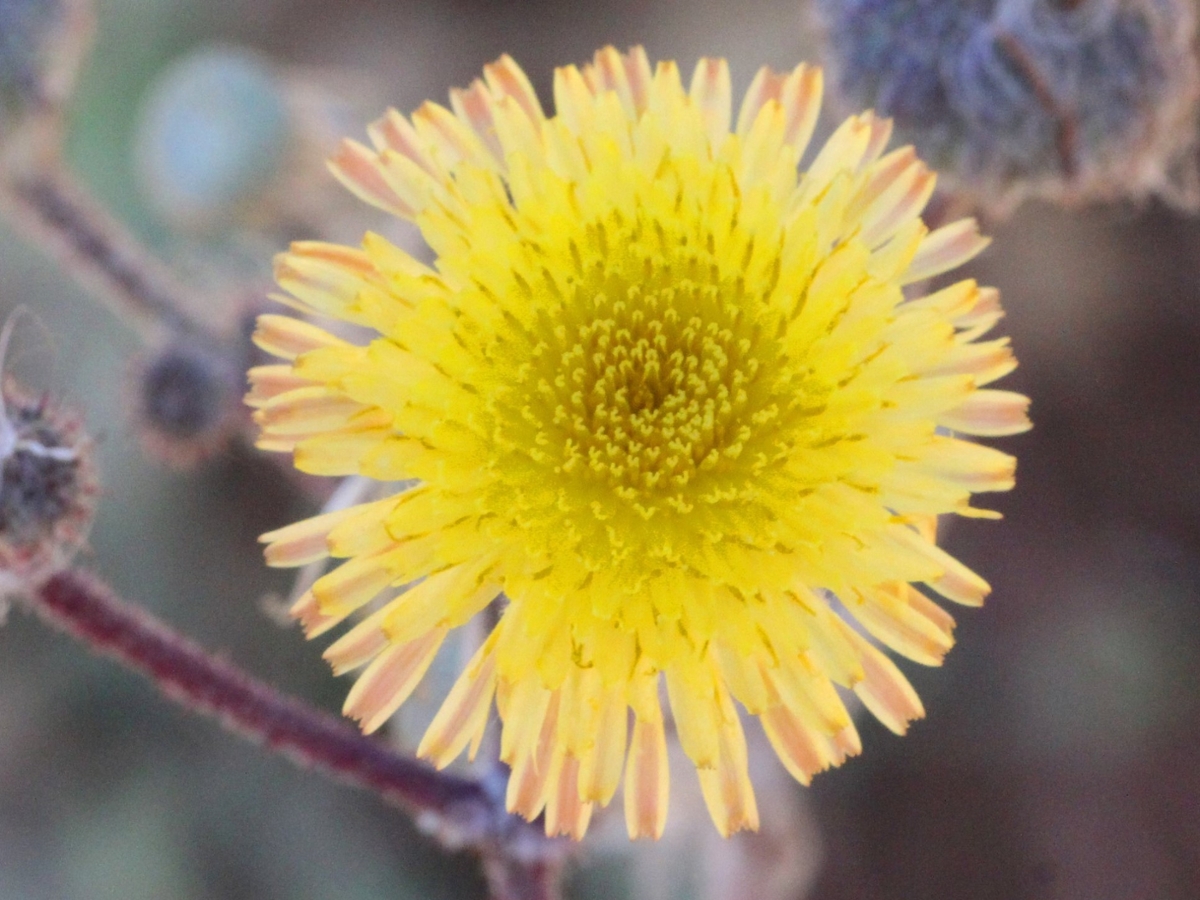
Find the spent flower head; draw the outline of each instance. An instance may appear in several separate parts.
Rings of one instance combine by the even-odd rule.
[[[869,107],[894,118],[899,139],[913,143],[923,158],[953,177],[955,187],[995,211],[1005,211],[1028,194],[1071,202],[1157,194],[1182,206],[1200,203],[1194,155],[1200,76],[1195,57],[1195,8],[1187,0],[821,0],[816,4],[826,33],[825,49],[841,104],[854,110]]]
[[[311,636],[323,633],[373,602],[372,611],[326,651],[337,673],[363,668],[345,710],[372,731],[409,696],[447,636],[501,597],[504,612],[447,697],[418,750],[441,767],[481,743],[494,701],[502,721],[501,756],[511,767],[508,808],[577,838],[622,784],[629,834],[660,835],[668,808],[667,731],[672,720],[721,833],[758,824],[739,705],[759,719],[784,765],[802,782],[860,749],[857,733],[836,686],[852,689],[883,723],[899,733],[923,708],[895,663],[830,605],[835,594],[869,635],[915,662],[936,665],[951,644],[952,619],[915,582],[953,602],[978,605],[989,586],[934,543],[936,515],[993,516],[969,504],[972,493],[1012,487],[1014,459],[959,435],[1005,435],[1027,429],[1025,397],[984,387],[1016,366],[1005,339],[978,341],[1001,317],[997,291],[966,281],[908,300],[902,289],[960,265],[986,245],[969,219],[930,231],[919,218],[935,180],[909,147],[885,153],[891,124],[868,113],[848,119],[800,171],[821,102],[821,72],[803,65],[788,74],[758,73],[735,115],[725,61],[702,59],[686,87],[675,64],[605,48],[590,65],[555,72],[555,116],[547,116],[521,68],[504,56],[445,108],[428,102],[408,119],[392,111],[370,128],[373,148],[346,141],[331,167],[363,199],[417,224],[436,257],[428,266],[371,233],[360,248],[301,242],[278,259],[277,278],[297,311],[360,325],[374,335],[362,345],[295,316],[261,316],[257,343],[287,361],[250,372],[263,449],[291,452],[302,471],[411,483],[392,497],[315,517],[264,536],[273,566],[343,558],[293,609]]]
[[[85,541],[93,518],[97,485],[90,445],[77,418],[52,406],[46,398],[30,395],[10,380],[4,381],[0,403],[0,594],[29,588],[67,564]]]

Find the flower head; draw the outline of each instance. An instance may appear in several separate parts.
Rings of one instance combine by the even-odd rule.
[[[667,809],[666,730],[671,719],[722,833],[757,824],[739,705],[760,720],[785,766],[802,781],[859,749],[855,729],[834,685],[851,688],[886,725],[901,732],[922,706],[895,664],[830,607],[835,594],[873,638],[920,663],[936,664],[951,644],[951,618],[911,583],[921,582],[951,601],[978,605],[988,585],[935,545],[930,528],[937,514],[989,515],[968,505],[971,493],[1012,487],[1013,458],[950,433],[1001,435],[1026,429],[1025,397],[980,387],[1015,367],[1006,340],[977,341],[1001,316],[996,292],[966,281],[910,301],[901,288],[958,266],[985,246],[971,220],[929,231],[919,218],[935,179],[908,147],[884,155],[890,124],[867,114],[848,119],[799,173],[821,101],[821,72],[802,65],[788,75],[759,72],[734,119],[726,63],[702,60],[686,89],[673,62],[651,67],[640,48],[624,56],[606,48],[590,66],[555,72],[555,116],[547,117],[521,69],[505,56],[445,108],[427,103],[408,120],[393,111],[370,128],[374,149],[347,141],[332,170],[361,197],[417,224],[437,259],[428,267],[374,234],[359,248],[299,243],[278,260],[277,277],[294,308],[363,326],[376,334],[364,347],[295,317],[262,316],[256,340],[287,362],[251,372],[263,448],[293,452],[300,470],[411,483],[393,496],[266,534],[271,564],[298,565],[329,556],[347,560],[319,580],[293,610],[311,634],[324,632],[381,595],[387,599],[327,651],[338,673],[364,666],[345,710],[374,730],[408,697],[447,635],[501,596],[504,614],[451,690],[418,750],[441,766],[480,744],[494,699],[502,721],[501,756],[511,767],[508,807],[530,818],[544,811],[547,831],[583,835],[594,807],[608,803],[623,780],[627,827],[632,836],[661,834]]]

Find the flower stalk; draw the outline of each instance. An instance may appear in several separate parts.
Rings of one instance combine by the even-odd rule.
[[[297,764],[356,787],[364,788],[414,815],[419,825],[450,847],[470,846],[482,855],[486,874],[496,900],[550,900],[558,895],[557,874],[561,864],[561,844],[544,838],[538,829],[503,811],[503,790],[492,790],[485,781],[443,772],[395,752],[383,743],[363,735],[342,720],[277,691],[226,660],[219,659],[142,610],[119,599],[94,576],[70,569],[54,575],[29,594],[26,604],[40,619],[153,681],[164,695],[186,708],[216,719],[223,727],[284,756]]]
[[[148,343],[155,343],[164,333],[187,334],[208,332],[199,315],[199,304],[168,270],[74,178],[56,162],[12,170],[0,188],[0,203],[24,234],[42,240],[49,251],[65,262],[71,275],[104,298],[114,312],[124,320]]]

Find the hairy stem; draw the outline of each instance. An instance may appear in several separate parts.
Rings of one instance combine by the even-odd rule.
[[[285,695],[224,660],[219,659],[143,611],[120,600],[92,576],[68,570],[54,576],[32,592],[27,603],[40,618],[153,681],[163,694],[183,706],[214,718],[226,728],[287,757],[298,764],[357,787],[368,789],[417,816],[418,823],[451,846],[471,846],[483,856],[485,872],[496,900],[556,900],[563,845],[545,838],[535,827],[504,811],[502,785],[445,773],[397,753],[377,740],[367,738],[342,720]]]
[[[27,234],[44,239],[47,249],[62,259],[73,276],[90,288],[98,289],[118,315],[129,322],[144,338],[153,339],[165,329],[178,333],[205,331],[194,315],[201,305],[127,229],[101,207],[78,182],[57,164],[27,167],[11,174],[3,185],[3,199],[8,212]]]
[[[121,663],[149,677],[168,697],[191,709],[217,718],[226,728],[284,754],[299,763],[335,775],[352,784],[372,790],[414,812],[428,811],[442,813],[455,804],[491,804],[477,782],[439,772],[427,765],[396,754],[379,741],[366,738],[342,720],[286,696],[229,663],[214,656],[138,608],[117,599],[91,576],[69,571],[53,576],[36,592],[32,608],[42,618]]]

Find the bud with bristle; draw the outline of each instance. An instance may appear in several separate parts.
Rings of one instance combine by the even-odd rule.
[[[944,183],[993,212],[1006,212],[1030,194],[1066,203],[1157,195],[1177,205],[1194,208],[1200,200],[1193,156],[1200,78],[1192,46],[1196,19],[1191,3],[1178,0],[818,0],[835,92],[847,108],[871,107],[895,121],[897,139],[914,144],[919,155],[944,174]]]
[[[9,380],[3,385],[3,403],[0,407],[0,590],[8,592],[35,585],[65,566],[85,541],[92,521],[97,484],[90,443],[76,417],[52,406],[45,398],[33,398]]]

